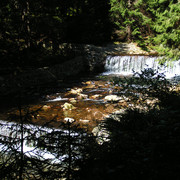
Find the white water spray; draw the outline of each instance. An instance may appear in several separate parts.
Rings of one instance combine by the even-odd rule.
[[[157,57],[145,56],[108,56],[106,60],[105,67],[105,72],[102,74],[106,75],[113,74],[128,75],[132,75],[134,71],[139,73],[143,70],[147,68],[151,68],[159,72],[160,73],[164,73],[166,76],[166,78],[170,78],[176,76],[176,75],[179,76],[180,74],[180,60],[178,61],[169,62],[162,66],[158,64]]]

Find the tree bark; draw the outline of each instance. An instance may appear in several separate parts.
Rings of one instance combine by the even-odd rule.
[[[132,33],[131,26],[129,23],[126,28],[127,28],[126,32],[127,30],[127,41],[130,42],[131,42],[132,39],[131,34]],[[128,0],[127,4],[128,3],[127,5],[129,10],[131,9],[131,0]],[[131,18],[130,16],[129,18]]]

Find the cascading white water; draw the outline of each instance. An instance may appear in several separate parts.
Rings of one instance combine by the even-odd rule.
[[[74,137],[81,137],[78,133],[71,130],[65,130],[53,128],[42,127],[30,124],[24,124],[23,127],[23,139],[24,137],[23,144],[23,152],[25,156],[37,158],[42,160],[45,159],[50,161],[53,163],[60,163],[64,161],[64,160],[68,158],[68,155],[64,153],[65,154],[63,154],[57,158],[57,154],[55,150],[55,152],[51,152],[45,149],[41,149],[40,147],[36,147],[37,142],[38,138],[43,137],[46,139],[45,136],[46,134],[50,134],[53,132],[57,134],[61,134],[64,138],[69,136]],[[12,151],[12,149],[16,149],[19,152],[21,152],[21,144],[20,146],[21,141],[17,141],[20,140],[22,131],[21,129],[21,125],[17,123],[13,122],[3,121],[5,120],[0,120],[0,124],[1,128],[0,133],[0,140],[3,140],[3,141],[0,141],[0,152],[5,152],[7,153]],[[12,140],[14,139],[14,142],[13,147],[9,148],[5,142],[3,145],[4,140],[4,137],[9,138]],[[53,145],[53,143],[52,142],[51,146],[56,147],[57,145],[55,140]],[[76,153],[78,151],[78,147],[76,147],[73,145],[71,151],[73,148],[76,149]],[[82,157],[80,155],[76,157],[78,158]],[[80,139],[76,140],[80,143]],[[8,139],[6,139],[6,143],[8,142]]]
[[[158,71],[158,72],[163,73],[165,74],[167,78],[170,78],[175,76],[176,75],[180,75],[180,60],[178,61],[171,62],[167,63],[163,66],[161,66],[158,64],[157,57],[147,56],[108,56],[106,60],[105,68],[105,72],[103,74],[107,75],[110,74],[116,74],[129,75],[133,74],[133,70],[135,72],[140,72],[146,68],[151,68]]]

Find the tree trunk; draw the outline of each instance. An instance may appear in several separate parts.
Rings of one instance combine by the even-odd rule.
[[[131,42],[132,39],[131,34],[132,33],[131,26],[129,23],[126,28],[128,29],[126,29],[127,33],[127,41],[130,42]],[[127,4],[128,3],[127,5],[129,10],[131,9],[131,0],[128,0]],[[131,18],[130,16],[129,18]]]
[[[24,31],[25,44],[25,48],[29,48],[30,46],[30,26],[29,15],[30,11],[29,6],[29,1],[26,1],[25,5],[22,11],[22,23],[23,21],[22,25],[23,23],[22,27],[22,31]]]

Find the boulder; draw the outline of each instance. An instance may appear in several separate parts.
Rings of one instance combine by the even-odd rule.
[[[116,95],[107,95],[104,99],[104,100],[114,102],[116,102],[122,99],[122,98]]]
[[[110,132],[105,128],[103,121],[102,121],[99,125],[95,127],[92,131],[93,134],[96,138],[97,143],[101,145],[105,142],[106,142],[110,141],[109,136],[110,136]],[[125,115],[127,112],[127,110],[125,109],[121,109],[108,116],[106,120],[107,122],[109,117],[110,118],[116,121],[120,121],[120,120],[124,114]]]

